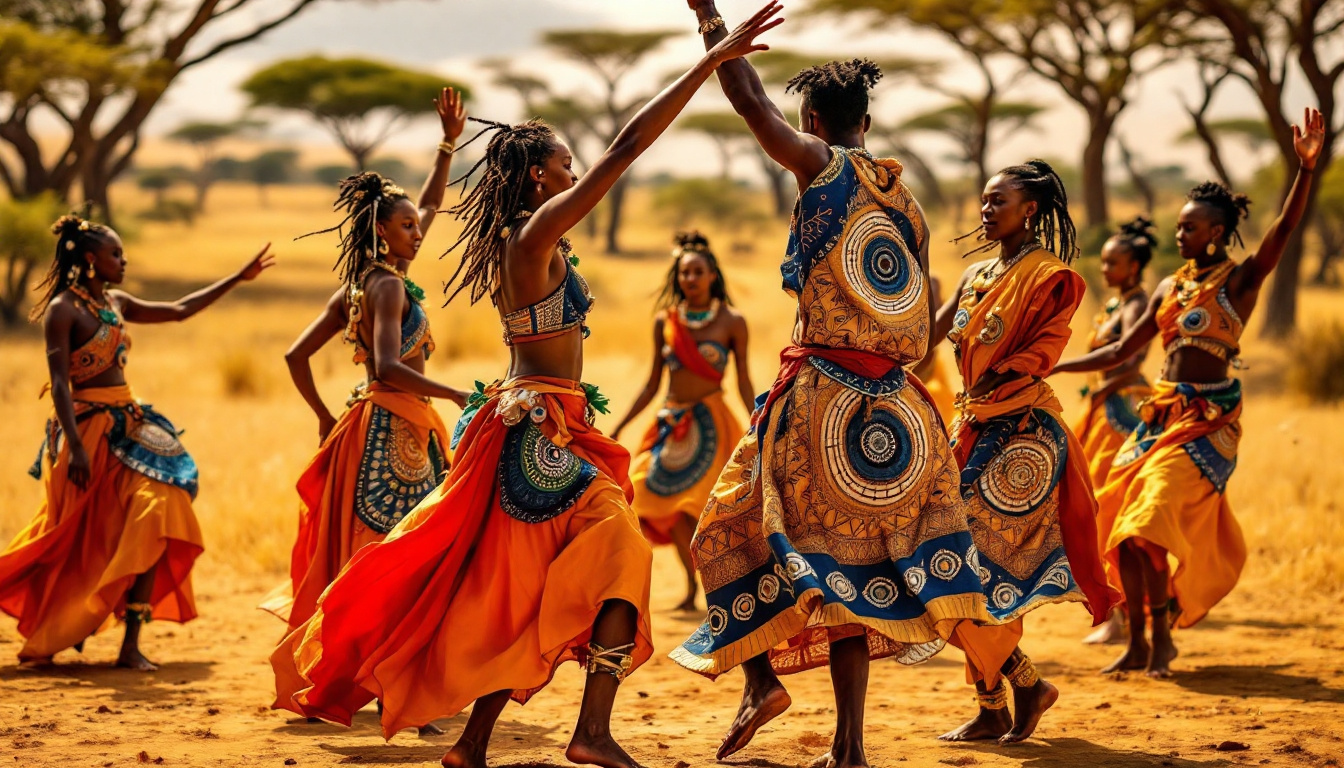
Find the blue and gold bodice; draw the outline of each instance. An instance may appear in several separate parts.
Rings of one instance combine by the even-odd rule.
[[[588,329],[584,322],[595,301],[587,283],[572,265],[567,265],[565,279],[551,294],[534,304],[517,309],[504,315],[501,320],[504,330],[504,342],[509,346],[555,338],[574,328],[581,328],[586,338]]]

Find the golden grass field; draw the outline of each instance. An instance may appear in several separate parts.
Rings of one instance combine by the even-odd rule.
[[[406,733],[385,747],[367,714],[352,729],[289,724],[269,706],[267,656],[282,627],[252,606],[283,575],[297,522],[294,481],[316,446],[316,421],[289,383],[282,354],[336,286],[333,236],[290,238],[335,223],[328,190],[315,187],[273,188],[264,208],[252,186],[218,185],[209,212],[193,226],[137,223],[129,248],[128,290],[153,298],[173,298],[237,268],[264,243],[272,240],[280,265],[184,325],[134,328],[128,376],[138,395],[174,419],[202,470],[197,508],[208,546],[194,573],[203,619],[185,627],[155,624],[147,631],[146,650],[166,665],[157,675],[141,676],[109,670],[119,632],[93,639],[83,658],[63,653],[57,672],[32,675],[11,665],[19,643],[12,619],[0,618],[0,690],[17,692],[0,700],[0,753],[18,765],[128,765],[144,753],[172,765],[381,764],[433,762],[445,751],[463,718],[443,722],[449,736],[424,743]],[[1340,765],[1339,723],[1344,717],[1344,621],[1338,613],[1344,594],[1344,409],[1306,405],[1280,391],[1287,349],[1259,341],[1251,331],[1245,341],[1245,439],[1229,493],[1252,554],[1239,588],[1202,626],[1177,638],[1184,651],[1175,681],[1100,678],[1094,674],[1116,651],[1078,645],[1086,623],[1077,608],[1048,608],[1030,621],[1025,647],[1066,691],[1032,745],[1021,749],[946,747],[928,737],[957,724],[971,704],[953,653],[912,671],[875,664],[869,735],[873,765],[1175,765]],[[605,257],[584,237],[575,238],[583,269],[598,297],[584,375],[613,399],[612,426],[642,385],[650,359],[651,302],[665,270],[670,227],[638,192],[630,204],[625,242],[644,257]],[[708,765],[739,691],[736,675],[712,685],[676,668],[663,655],[630,681],[618,703],[617,734],[640,760],[656,766]],[[0,537],[7,541],[28,521],[39,503],[40,485],[27,476],[51,402],[36,397],[46,378],[40,335],[33,329],[0,337]],[[751,323],[753,376],[758,389],[769,385],[793,320],[793,304],[779,289],[778,263],[787,233],[782,224],[770,229],[747,254],[721,252],[734,299]],[[502,375],[507,361],[494,309],[461,301],[446,309],[431,300],[430,315],[439,349],[429,363],[430,375],[461,386]],[[497,765],[556,765],[578,702],[580,673],[569,668],[531,706],[508,709],[496,738]],[[814,671],[794,680],[795,711],[769,727],[733,765],[786,766],[825,750],[831,719],[826,673]],[[672,553],[659,550],[653,608],[660,651],[666,651],[694,628],[694,619],[672,613],[679,583]],[[334,411],[361,376],[347,349],[333,343],[316,361],[319,382]],[[454,223],[444,215],[432,230],[411,275],[434,297],[454,264],[434,258],[450,243]],[[933,269],[948,285],[962,269],[949,229],[934,221]],[[1311,289],[1303,292],[1303,324],[1344,317],[1339,295]],[[1077,380],[1061,376],[1055,383],[1066,405],[1077,408]],[[1073,349],[1080,348],[1095,301],[1075,318]],[[129,187],[116,196],[128,211],[145,208],[148,200]],[[1249,751],[1220,752],[1206,747],[1227,740],[1248,743]],[[445,402],[440,411],[451,424],[457,410]]]

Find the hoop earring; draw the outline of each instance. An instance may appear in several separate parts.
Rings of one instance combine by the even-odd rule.
[[[386,240],[382,239],[378,239],[377,251],[378,253],[385,256],[390,252],[390,248]]]
[[[1214,241],[1210,241],[1206,247],[1205,251],[1206,255],[1211,256],[1215,255],[1217,251],[1217,247]]]

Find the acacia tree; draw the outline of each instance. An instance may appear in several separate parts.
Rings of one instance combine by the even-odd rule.
[[[1344,35],[1344,0],[1182,0],[1189,13],[1190,35],[1182,42],[1200,47],[1202,59],[1224,62],[1232,77],[1246,86],[1259,100],[1285,172],[1279,198],[1281,203],[1291,187],[1297,163],[1292,137],[1292,121],[1300,119],[1302,104],[1288,101],[1288,84],[1301,82],[1308,88],[1325,120],[1325,138],[1316,173],[1312,177],[1304,220],[1314,221],[1321,181],[1334,155],[1336,141],[1344,124],[1339,114],[1340,83],[1344,76],[1344,51],[1339,43]],[[1287,336],[1295,327],[1305,228],[1299,227],[1292,235],[1271,283],[1261,335],[1275,339]]]
[[[196,0],[172,4],[159,0],[0,0],[0,140],[11,149],[17,161],[0,156],[0,180],[15,197],[30,197],[48,191],[67,199],[78,182],[85,197],[106,217],[109,211],[108,185],[128,167],[138,147],[142,126],[178,75],[256,38],[294,18],[317,0]],[[52,150],[52,131],[43,116],[54,117],[60,127]]]
[[[218,145],[222,140],[234,136],[256,124],[248,121],[221,122],[191,121],[182,124],[168,134],[169,138],[192,146],[197,154],[197,166],[192,179],[196,190],[195,210],[199,213],[204,211],[208,191],[214,180],[214,165],[217,158]]]
[[[1031,127],[1036,117],[1048,109],[1035,103],[1019,101],[995,101],[983,115],[978,107],[962,100],[914,116],[898,126],[898,130],[906,132],[925,132],[943,136],[956,143],[959,153],[956,158],[973,171],[982,189],[990,175],[987,162],[988,146],[996,131],[1010,133]]]
[[[331,59],[315,55],[276,62],[256,72],[242,84],[241,89],[251,97],[253,106],[300,112],[310,116],[328,130],[347,153],[358,170],[365,170],[370,157],[393,133],[415,117],[435,112],[434,99],[445,85],[456,88],[464,99],[471,97],[468,89],[460,83],[448,82],[438,75],[418,72],[371,60],[356,58]]]
[[[1175,0],[811,0],[813,10],[846,13],[873,13],[883,19],[904,19],[913,24],[937,30],[973,57],[982,59],[998,54],[1014,57],[1034,73],[1059,86],[1067,96],[1082,108],[1089,122],[1082,160],[1083,196],[1088,226],[1101,227],[1108,223],[1108,197],[1105,155],[1115,124],[1128,103],[1128,85],[1175,55],[1167,46],[1174,38]]]
[[[607,146],[614,141],[620,130],[653,95],[648,93],[622,96],[622,86],[629,74],[651,53],[660,47],[667,40],[682,33],[675,31],[624,32],[601,30],[553,30],[543,33],[542,40],[544,44],[562,56],[582,66],[594,74],[600,82],[600,92],[593,101],[598,107],[598,115],[590,123],[595,135]],[[628,174],[617,181],[606,197],[607,214],[606,249],[609,253],[621,253],[619,238],[624,201],[630,178]],[[587,101],[580,97],[571,97],[571,104],[580,104]]]

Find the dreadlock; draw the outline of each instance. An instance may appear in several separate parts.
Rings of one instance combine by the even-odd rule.
[[[1005,177],[1011,181],[1014,187],[1023,191],[1029,199],[1037,203],[1036,224],[1043,247],[1052,252],[1067,264],[1071,264],[1078,254],[1076,229],[1068,210],[1068,201],[1064,184],[1055,170],[1046,161],[1037,159],[1002,169],[996,175]],[[982,227],[955,239],[956,243],[975,235],[977,241],[985,241],[984,231]],[[997,245],[993,242],[986,242],[967,253],[966,256],[991,250]]]
[[[1240,220],[1248,217],[1251,200],[1246,194],[1234,193],[1226,186],[1216,181],[1206,181],[1192,189],[1187,196],[1187,201],[1199,203],[1212,207],[1219,213],[1224,227],[1222,244],[1226,246],[1234,243],[1240,247],[1245,247],[1238,229]]]
[[[727,291],[725,278],[715,255],[710,248],[708,239],[697,230],[677,232],[673,239],[675,246],[672,252],[673,258],[665,283],[658,296],[656,309],[666,309],[674,307],[686,299],[678,280],[681,257],[687,254],[695,254],[704,260],[716,276],[710,288],[711,298],[718,299],[725,304],[732,304]]]
[[[805,69],[788,81],[785,92],[800,94],[812,110],[816,111],[828,131],[836,133],[852,129],[861,124],[869,105],[869,90],[883,77],[880,67],[870,60],[857,58],[850,61],[833,61]]]
[[[339,254],[333,269],[337,270],[343,283],[350,284],[359,279],[370,262],[377,260],[378,238],[376,224],[388,220],[397,203],[409,198],[403,189],[376,172],[368,171],[347,177],[338,184],[338,195],[332,210],[345,212],[345,218],[335,226],[303,235],[299,239],[335,231],[341,235]]]
[[[1120,226],[1118,231],[1112,236],[1113,240],[1124,245],[1129,251],[1132,258],[1139,264],[1140,273],[1152,259],[1154,249],[1158,243],[1155,223],[1149,219],[1141,215]]]
[[[459,265],[444,288],[449,303],[462,291],[470,286],[470,298],[472,305],[489,293],[496,284],[510,225],[520,217],[528,172],[534,166],[544,165],[554,150],[555,133],[545,122],[535,119],[516,125],[470,118],[487,126],[471,140],[492,131],[484,157],[453,183],[464,182],[484,164],[484,175],[463,200],[448,210],[465,225],[447,254],[465,244]]]
[[[107,226],[94,223],[72,213],[61,217],[52,225],[51,230],[57,237],[55,256],[48,271],[35,290],[42,295],[29,313],[29,320],[34,323],[41,319],[53,299],[73,284],[82,283],[88,263],[84,257],[86,253],[110,241],[113,231]]]

